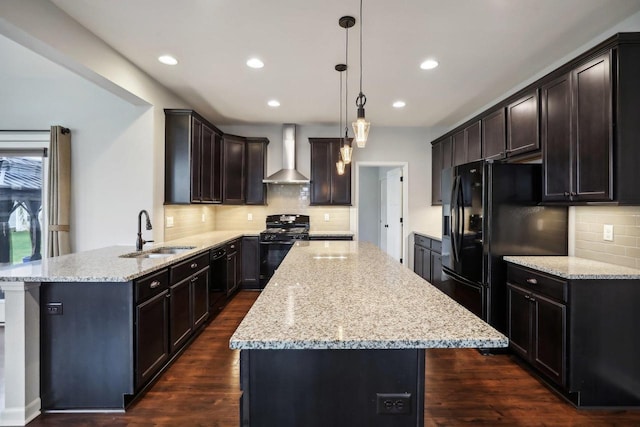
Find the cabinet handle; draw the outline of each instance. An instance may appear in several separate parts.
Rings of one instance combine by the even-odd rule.
[[[189,266],[193,269],[194,269],[198,267],[198,264],[197,263],[193,263]]]
[[[570,192],[566,192],[565,190],[564,195],[565,197],[569,197],[571,193]]]
[[[533,285],[537,285],[538,284],[537,279],[533,278],[528,278],[530,279],[526,279],[526,282]]]
[[[191,281],[193,283],[195,283],[197,280],[198,282],[199,276],[196,276],[192,278]]]
[[[577,196],[577,193],[575,192],[570,192],[570,195],[573,196]]]
[[[157,281],[152,281],[150,285],[150,289],[154,289],[160,286],[161,284],[161,282]]]
[[[231,247],[229,248],[234,249],[235,247],[235,245],[233,244],[229,246]]]
[[[524,295],[525,299],[530,300],[530,299],[529,295],[525,295],[525,297]]]

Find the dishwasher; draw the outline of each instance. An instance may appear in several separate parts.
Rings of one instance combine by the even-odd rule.
[[[210,273],[211,275],[209,283],[209,307],[210,317],[215,316],[224,306],[226,302],[227,286],[226,287],[227,275],[227,267],[226,250],[225,247],[211,250]]]

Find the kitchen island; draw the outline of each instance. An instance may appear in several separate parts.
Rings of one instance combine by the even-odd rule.
[[[370,243],[358,242],[312,242],[291,250],[230,340],[230,348],[241,350],[241,425],[264,426],[270,425],[341,426],[423,426],[424,378],[424,352],[426,348],[495,348],[508,346],[507,338]]]

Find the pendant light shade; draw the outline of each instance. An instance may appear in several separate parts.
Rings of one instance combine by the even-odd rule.
[[[341,158],[343,161],[345,165],[351,163],[352,155],[353,148],[350,145],[348,139],[344,139],[343,145],[340,149],[341,154]]]
[[[358,97],[356,98],[357,114],[357,120],[352,123],[353,129],[355,136],[356,143],[359,148],[365,148],[370,128],[370,122],[366,121],[365,116],[365,111],[364,107],[367,100],[366,96],[362,90],[362,48],[363,44],[362,39],[362,29],[363,25],[362,16],[362,0],[360,0],[360,78],[360,91]]]
[[[341,157],[336,164],[337,171],[338,175],[343,175],[345,172],[345,164],[342,159]]]

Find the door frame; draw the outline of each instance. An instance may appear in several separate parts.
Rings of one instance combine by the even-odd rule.
[[[397,167],[402,169],[403,182],[402,184],[403,192],[402,211],[403,219],[402,242],[402,254],[403,266],[408,267],[409,259],[407,249],[409,246],[409,235],[408,230],[410,230],[409,205],[409,163],[398,161],[355,161],[355,178],[353,207],[351,211],[350,223],[353,225],[351,231],[354,235],[354,239],[358,240],[359,225],[358,222],[358,210],[360,183],[360,167]]]

